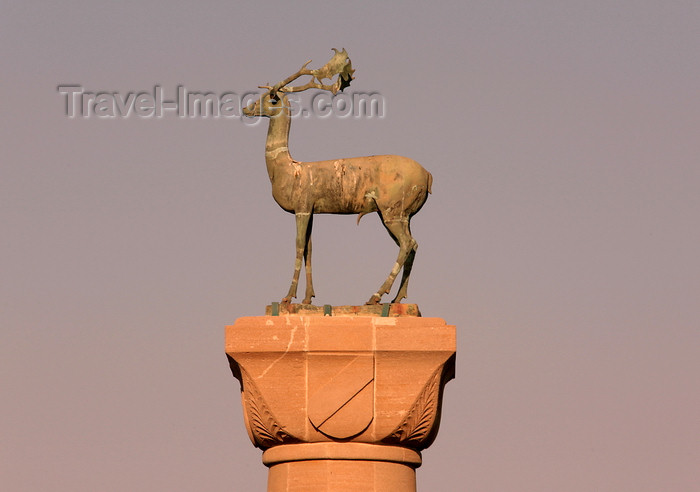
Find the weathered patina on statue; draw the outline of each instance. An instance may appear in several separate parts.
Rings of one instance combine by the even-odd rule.
[[[286,93],[298,92],[313,88],[329,91],[334,94],[349,86],[354,74],[347,52],[335,50],[335,54],[327,64],[316,70],[307,69],[310,59],[300,70],[273,86],[260,86],[267,91],[256,101],[242,111],[246,116],[271,118],[267,135],[265,158],[274,200],[286,211],[296,215],[296,258],[292,283],[282,303],[290,303],[296,296],[302,261],[306,270],[306,291],[302,304],[309,304],[315,295],[312,282],[311,253],[311,234],[313,213],[340,214],[358,214],[358,220],[367,213],[377,212],[390,235],[400,248],[398,257],[387,279],[370,298],[367,304],[378,304],[383,294],[389,293],[399,272],[403,269],[401,283],[393,304],[406,297],[408,284],[417,246],[410,230],[410,219],[422,207],[431,191],[432,175],[414,160],[396,155],[386,155],[346,158],[314,162],[295,161],[289,154],[288,142],[291,120],[291,112]],[[287,85],[304,75],[312,77],[306,84],[298,86]],[[334,80],[331,84],[324,84],[324,79]]]

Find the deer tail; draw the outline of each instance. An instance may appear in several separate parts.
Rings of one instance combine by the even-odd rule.
[[[378,210],[378,207],[376,201],[376,195],[374,191],[373,191],[366,193],[365,198],[373,201],[376,208],[374,210],[362,211],[358,214],[357,223],[357,225],[359,225],[360,219],[365,215],[374,211]]]
[[[431,191],[433,180],[433,178],[431,173],[426,171],[428,175],[428,179],[427,190],[429,194],[432,194],[432,189]]]
[[[357,221],[357,225],[359,225],[360,219],[369,212],[363,211],[358,214]]]

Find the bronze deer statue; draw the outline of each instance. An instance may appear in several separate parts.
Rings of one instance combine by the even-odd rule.
[[[286,211],[296,215],[296,257],[292,283],[281,303],[290,303],[296,296],[301,267],[304,261],[306,273],[306,291],[302,304],[309,304],[315,295],[312,282],[311,253],[311,235],[313,214],[358,214],[357,223],[366,213],[377,212],[390,235],[399,247],[398,257],[387,279],[370,298],[366,304],[378,304],[383,294],[389,293],[399,272],[403,268],[401,284],[393,303],[400,302],[407,294],[407,288],[417,246],[410,230],[410,218],[421,209],[431,191],[432,175],[414,160],[396,155],[383,155],[310,162],[295,161],[289,154],[288,143],[291,120],[290,107],[286,93],[298,92],[312,88],[330,91],[335,94],[349,85],[354,73],[346,51],[334,50],[336,55],[323,67],[314,71],[306,68],[310,61],[306,62],[299,71],[273,86],[259,86],[267,91],[243,110],[244,115],[252,117],[266,117],[270,119],[267,135],[265,157],[274,200]],[[308,83],[293,87],[287,85],[299,77],[308,75],[312,77]],[[323,79],[335,77],[336,81],[330,85],[323,84]]]

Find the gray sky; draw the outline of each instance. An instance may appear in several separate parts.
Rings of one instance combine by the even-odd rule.
[[[307,118],[294,120],[289,148],[298,161],[392,153],[414,157],[434,175],[433,194],[412,223],[419,246],[408,301],[418,303],[424,315],[441,317],[458,327],[457,378],[446,387],[441,431],[418,472],[419,490],[487,492],[683,492],[697,490],[700,434],[699,227],[700,7],[696,1],[490,1],[453,6],[435,2],[409,4],[177,2],[3,2],[0,29],[2,106],[0,204],[0,384],[0,480],[3,490],[77,492],[264,491],[267,473],[244,430],[237,383],[230,374],[223,349],[223,328],[241,316],[264,314],[264,305],[285,295],[293,266],[294,220],[273,202],[264,165],[265,126],[249,126],[234,118],[179,118],[171,112],[160,118],[67,118],[59,84],[81,85],[86,91],[141,92],[159,85],[169,99],[181,84],[191,91],[245,92],[282,79],[309,59],[324,64],[334,48],[346,47],[356,69],[353,91],[379,91],[387,104],[384,119]],[[313,224],[317,304],[361,304],[375,291],[393,264],[397,250],[374,214],[355,226],[355,217],[319,216]]]

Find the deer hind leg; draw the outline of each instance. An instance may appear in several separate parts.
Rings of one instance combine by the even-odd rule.
[[[417,244],[415,240],[412,240],[413,246],[410,250],[403,266],[402,278],[398,292],[392,303],[400,303],[402,299],[407,298],[407,292],[408,284],[417,248]],[[409,227],[409,234],[410,232],[410,225]]]
[[[400,218],[396,219],[384,219],[384,224],[392,237],[396,241],[399,246],[399,253],[396,261],[388,277],[377,292],[371,296],[367,304],[378,304],[383,294],[388,293],[391,289],[399,272],[403,267],[404,271],[399,292],[393,302],[399,302],[401,298],[406,297],[408,279],[417,244],[411,235],[408,218]]]
[[[302,263],[306,258],[306,262],[310,260],[310,250],[309,246],[310,234],[310,224],[311,212],[299,212],[295,214],[296,218],[296,252],[295,265],[293,277],[287,296],[282,299],[282,303],[289,304],[292,299],[296,297],[298,284]],[[307,298],[310,290],[312,294],[314,290],[309,288],[310,283],[307,283]],[[310,276],[310,270],[307,269],[307,280]]]

